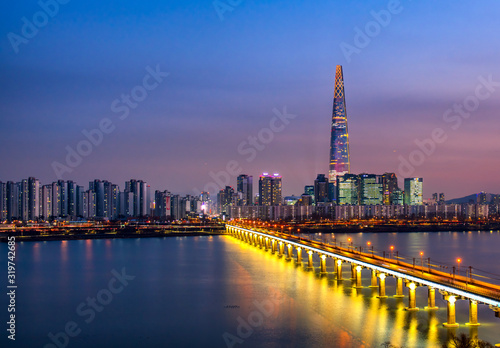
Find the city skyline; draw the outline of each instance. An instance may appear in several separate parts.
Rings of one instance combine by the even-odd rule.
[[[86,138],[83,132],[103,128],[103,137],[70,173],[64,173],[61,179],[85,182],[95,177],[121,182],[137,176],[157,187],[167,187],[180,193],[193,193],[194,183],[202,187],[214,179],[209,175],[225,169],[229,161],[237,161],[243,172],[255,174],[268,170],[282,173],[284,193],[298,194],[320,173],[328,173],[325,159],[328,155],[331,96],[336,63],[344,66],[348,96],[352,166],[352,173],[395,172],[400,177],[425,177],[425,198],[434,192],[445,192],[450,199],[481,191],[499,193],[498,166],[493,160],[500,146],[496,140],[496,111],[499,107],[497,49],[493,46],[496,21],[491,16],[498,3],[488,2],[467,6],[446,1],[435,5],[401,2],[387,25],[379,24],[379,35],[366,36],[363,47],[359,46],[365,26],[387,9],[387,4],[296,4],[281,2],[269,4],[241,4],[221,20],[211,3],[200,5],[194,2],[163,4],[156,2],[134,6],[126,1],[120,11],[112,11],[110,5],[91,2],[85,6],[72,2],[61,6],[57,15],[15,53],[7,35],[21,32],[23,16],[29,19],[41,9],[35,4],[14,4],[8,16],[4,14],[0,31],[4,38],[1,43],[2,126],[0,133],[4,149],[0,154],[0,178],[18,181],[32,174],[44,182],[58,180],[52,165],[55,161],[66,165],[67,147],[74,149]],[[269,127],[277,111],[283,115],[285,110],[296,117],[278,125],[280,132],[263,132],[273,141],[253,147],[247,141]],[[147,91],[147,98],[128,107],[120,96],[141,93],[138,87],[148,75],[147,85],[155,88]],[[473,30],[460,26],[451,33],[441,25],[466,16]],[[170,12],[181,14],[204,27],[203,34],[170,16]],[[95,5],[110,10],[95,18],[91,25],[83,25]],[[413,153],[413,173],[399,174],[402,159],[409,161]],[[141,35],[135,34],[128,18],[143,25]],[[256,31],[248,32],[239,25],[243,23],[259,23]],[[81,48],[101,53],[97,56],[81,58]],[[142,23],[138,12],[148,15],[148,24]],[[276,24],[284,30],[266,35]],[[128,54],[130,47],[141,47],[140,53]],[[104,31],[107,36],[106,45],[97,39]],[[293,25],[300,19],[306,21],[300,30]],[[435,11],[443,15],[440,21],[433,20]],[[220,52],[225,52],[228,61],[220,62]],[[113,124],[101,124],[102,119],[111,119]],[[122,32],[130,33],[128,40],[123,40]],[[303,12],[317,14],[304,19]],[[118,27],[109,26],[109,20],[116,21]],[[457,52],[464,44],[471,49]],[[474,98],[479,87],[481,97]],[[431,141],[434,133],[440,141]],[[275,13],[281,13],[277,24]],[[257,52],[270,52],[264,57]],[[200,12],[191,12],[194,5]]]

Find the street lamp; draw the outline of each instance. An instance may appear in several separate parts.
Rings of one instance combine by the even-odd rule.
[[[392,258],[392,253],[394,249],[394,247],[392,244],[390,247],[390,258]]]
[[[461,258],[457,258],[457,263],[458,265],[457,272],[459,275],[460,269],[460,265],[462,261]]]
[[[422,251],[420,252],[421,260],[421,265],[422,275],[423,273],[423,258],[424,252]]]

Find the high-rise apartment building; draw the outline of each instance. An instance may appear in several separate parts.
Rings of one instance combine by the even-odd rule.
[[[0,181],[0,221],[6,220],[7,218],[7,197],[6,184]]]
[[[277,172],[272,175],[268,173],[263,173],[259,178],[259,205],[264,206],[273,206],[282,204],[282,178]]]
[[[252,205],[253,203],[253,177],[248,175],[242,174],[237,177],[237,192],[242,194],[241,195],[241,205],[245,206],[248,205]]]

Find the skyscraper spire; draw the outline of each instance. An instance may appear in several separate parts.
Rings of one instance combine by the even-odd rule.
[[[350,172],[350,158],[348,132],[346,108],[344,89],[343,69],[341,65],[337,65],[336,68],[335,83],[333,109],[332,119],[331,134],[330,159],[329,168],[329,182],[336,184],[336,177]]]

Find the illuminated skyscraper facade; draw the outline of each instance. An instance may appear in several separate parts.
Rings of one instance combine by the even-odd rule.
[[[423,178],[404,178],[404,203],[407,205],[423,205]]]
[[[329,182],[336,183],[337,176],[351,173],[350,172],[350,159],[348,134],[347,117],[344,90],[344,83],[342,66],[337,65],[336,70],[334,96],[332,120],[331,133],[330,159],[329,166]]]

